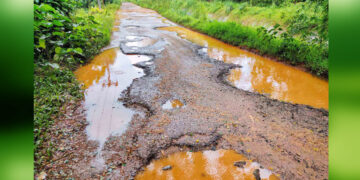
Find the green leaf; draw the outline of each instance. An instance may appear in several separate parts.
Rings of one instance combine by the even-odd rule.
[[[60,57],[58,54],[55,54],[53,58],[55,61],[59,61]]]
[[[65,16],[63,16],[62,19],[68,22],[71,22],[71,19]]]
[[[45,39],[39,39],[39,43],[38,47],[45,49],[46,49]]]
[[[62,48],[60,47],[56,47],[55,50],[56,55],[57,54],[61,53]]]
[[[78,54],[82,55],[83,51],[81,48],[77,48],[73,50],[75,51],[74,52]]]
[[[43,34],[40,38],[39,36],[39,39],[46,39],[47,38],[46,35]]]
[[[279,25],[281,24],[275,24],[273,28],[275,29],[281,26]]]
[[[51,6],[47,4],[44,3],[40,5],[40,9],[41,11],[50,12],[48,11],[56,12],[56,10]]]
[[[41,21],[40,24],[45,27],[48,28],[53,26],[53,23],[52,23],[48,21]]]
[[[94,16],[89,16],[88,18],[93,21],[95,20]]]
[[[39,9],[39,6],[36,4],[35,3],[33,9],[34,7],[34,11]]]
[[[63,26],[63,22],[62,24],[61,22],[57,20],[53,20],[55,21],[51,22],[57,26]]]
[[[73,52],[73,48],[67,48],[66,52]]]
[[[53,32],[52,35],[57,36],[63,37],[64,33],[62,32]]]

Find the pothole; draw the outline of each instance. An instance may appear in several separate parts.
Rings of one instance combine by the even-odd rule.
[[[207,53],[208,49],[207,47],[203,47],[205,48],[201,48],[201,50],[203,53]]]
[[[246,72],[243,70],[242,72],[241,68],[233,68],[235,69],[230,69],[229,75],[227,77],[227,82],[228,80],[231,84],[239,89],[241,89],[249,91],[253,91],[251,80],[251,72]]]
[[[140,39],[142,40],[135,41],[131,41],[126,43],[125,45],[131,47],[145,47],[153,44],[157,41],[153,39],[148,37],[141,37]]]
[[[143,69],[133,66],[130,59],[135,57],[123,54],[118,48],[113,48],[105,51],[95,57],[91,62],[75,71],[77,79],[84,84],[85,92],[85,99],[84,104],[87,111],[87,120],[90,124],[87,128],[87,133],[90,139],[99,141],[101,146],[105,142],[107,137],[113,134],[120,134],[125,131],[127,124],[135,113],[133,110],[127,108],[120,102],[118,102],[116,96],[118,95],[132,83],[133,79],[138,78],[144,75]],[[140,59],[149,58],[145,57],[139,56]]]
[[[137,36],[134,36],[130,35],[131,36],[126,36],[126,40],[135,40],[141,37]]]
[[[255,92],[270,96],[271,98],[292,103],[309,105],[318,108],[323,108],[328,109],[328,83],[327,81],[314,76],[301,70],[256,54],[246,51],[234,46],[227,44],[209,36],[182,27],[174,26],[171,27],[167,27],[157,28],[160,30],[165,30],[178,33],[176,34],[181,37],[201,46],[206,46],[200,52],[207,55],[208,57],[231,64],[239,65],[243,68],[231,70],[229,78],[232,85],[240,89],[248,91]]]
[[[151,56],[143,55],[133,54],[128,55],[126,56],[131,60],[129,61],[133,64],[136,64],[140,62],[146,62],[145,65],[148,65],[148,63],[153,63],[151,62],[147,62],[148,61],[152,60],[152,57]]]
[[[79,68],[75,72],[77,79],[84,84],[85,94],[84,103],[84,107],[86,110],[86,118],[89,124],[86,128],[86,132],[89,139],[99,142],[99,146],[97,152],[98,154],[92,163],[94,167],[102,168],[105,162],[102,158],[101,151],[108,137],[112,135],[120,135],[126,130],[128,125],[132,118],[137,112],[131,108],[125,107],[122,102],[118,101],[117,98],[123,90],[130,86],[134,79],[141,77],[145,75],[144,70],[133,65],[133,61],[149,60],[152,57],[140,55],[127,55],[122,53],[120,49],[116,48],[112,48],[104,51],[98,55],[88,64]]]
[[[154,63],[150,61],[147,62],[145,62],[145,65],[152,65]]]
[[[169,109],[173,109],[180,108],[184,106],[184,104],[181,100],[177,99],[172,99],[174,100],[169,100],[162,105],[162,108],[167,110]]]
[[[221,149],[216,151],[190,152],[181,152],[170,155],[168,157],[153,161],[146,167],[144,171],[139,173],[135,178],[137,180],[169,179],[179,180],[188,179],[218,179],[227,180],[244,179],[249,180],[258,179],[276,180],[280,179],[279,177],[269,170],[264,168],[258,163],[248,159],[232,150],[225,150]]]

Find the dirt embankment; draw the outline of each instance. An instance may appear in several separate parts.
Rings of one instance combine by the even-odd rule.
[[[120,46],[122,51],[127,54],[144,54],[153,56],[153,64],[138,63],[137,66],[145,69],[146,75],[133,81],[130,87],[119,96],[119,100],[123,102],[128,107],[144,113],[134,115],[125,133],[120,136],[113,136],[108,139],[101,152],[106,164],[105,169],[98,169],[90,164],[97,155],[96,142],[86,141],[85,129],[86,125],[85,112],[80,104],[76,110],[68,109],[62,120],[57,123],[56,131],[62,131],[61,135],[54,135],[52,143],[60,149],[54,156],[54,163],[47,165],[44,169],[49,177],[73,177],[81,179],[99,179],[100,176],[113,179],[131,179],[152,160],[177,152],[190,150],[194,151],[224,149],[232,149],[280,175],[281,179],[326,179],[328,174],[328,115],[327,111],[303,105],[296,105],[270,99],[262,95],[239,90],[227,84],[224,79],[230,68],[236,66],[211,59],[199,51],[201,47],[195,45],[177,36],[176,33],[157,30],[157,27],[173,25],[162,19],[156,12],[141,8],[129,3],[123,3],[120,30],[122,34],[118,38],[122,39]],[[126,36],[144,36],[154,40],[150,46],[136,48],[127,46]],[[172,99],[178,99],[185,105],[180,108],[170,109],[162,109],[163,104]]]

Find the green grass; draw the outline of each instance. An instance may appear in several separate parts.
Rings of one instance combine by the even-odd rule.
[[[328,49],[327,26],[327,14],[326,3],[322,2],[318,3],[311,2],[289,3],[283,3],[279,5],[272,4],[265,6],[254,6],[246,2],[221,1],[215,0],[210,2],[198,0],[174,0],[170,1],[152,0],[129,0],[146,8],[153,9],[173,21],[216,38],[233,45],[258,50],[259,53],[269,55],[290,63],[294,65],[303,65],[309,70],[315,74],[326,77],[328,76]]]
[[[60,115],[61,108],[66,103],[74,103],[83,98],[83,93],[72,71],[80,65],[85,63],[100,51],[100,49],[109,43],[110,38],[116,11],[120,5],[108,4],[100,10],[98,8],[82,9],[75,9],[67,16],[63,16],[60,11],[47,5],[38,5],[35,10],[34,35],[35,46],[34,53],[34,130],[35,166],[36,173],[43,165],[47,163],[56,149],[51,143],[49,135],[50,128]]]

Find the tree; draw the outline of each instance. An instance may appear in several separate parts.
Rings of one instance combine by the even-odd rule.
[[[101,8],[101,0],[98,0],[98,4],[100,10]]]

